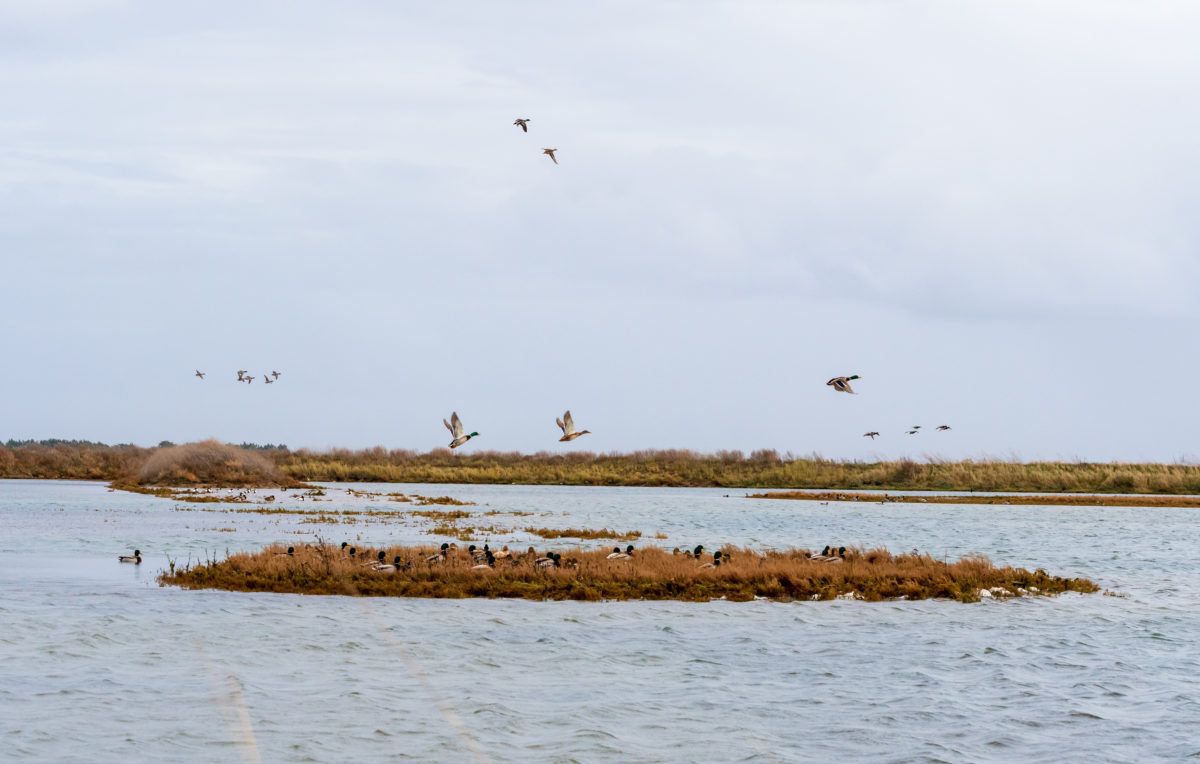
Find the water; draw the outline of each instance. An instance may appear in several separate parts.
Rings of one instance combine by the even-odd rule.
[[[749,500],[727,490],[476,486],[360,486],[476,501],[469,511],[531,512],[531,516],[487,515],[463,524],[617,528],[666,533],[665,546],[730,543],[763,546],[883,545],[950,556],[982,551],[998,561],[1090,578],[1126,597],[1072,595],[999,602],[610,603],[398,600],[183,591],[156,585],[169,555],[181,560],[314,538],[365,544],[440,542],[424,519],[395,517],[349,525],[298,524],[297,517],[198,511],[239,506],[189,504],[116,492],[96,483],[0,481],[0,760],[375,761],[379,760],[552,761],[823,761],[839,758],[897,761],[1080,761],[1177,760],[1200,755],[1200,510],[848,504]],[[363,508],[403,511],[411,505],[352,498],[333,485],[326,503],[284,501],[304,510]],[[141,567],[116,563],[116,555],[138,547],[147,559]],[[499,533],[491,542],[531,543],[524,533]]]

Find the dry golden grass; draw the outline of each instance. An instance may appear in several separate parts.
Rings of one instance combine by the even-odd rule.
[[[443,448],[425,453],[383,449],[314,451],[267,448],[246,451],[270,460],[285,476],[306,481],[677,486],[706,486],[738,488],[779,488],[1014,491],[1019,492],[1200,495],[1200,464],[1025,462],[1010,460],[917,461],[909,459],[887,462],[848,461],[781,455],[773,451],[698,453],[682,449],[603,454],[584,452],[522,454],[487,451],[452,452]],[[11,443],[0,447],[0,478],[87,479],[131,482],[155,455],[174,447],[153,448],[56,441],[43,443]],[[259,475],[234,469],[229,475],[239,486]],[[217,482],[225,477],[220,469],[204,479]]]
[[[642,536],[641,532],[636,530],[623,532],[610,529],[557,528],[556,528],[525,527],[523,531],[547,539],[569,538],[578,539],[610,539],[624,541],[629,541],[638,539]]]
[[[860,493],[828,492],[796,492],[751,493],[747,498],[772,499],[881,503],[916,503],[1014,505],[1075,506],[1165,507],[1200,508],[1200,497],[1173,496],[1099,495],[1015,495],[993,496],[971,495],[887,495]]]
[[[140,485],[157,485],[180,486],[197,484],[246,487],[263,486],[293,486],[298,482],[283,473],[271,459],[256,452],[210,440],[200,442],[157,449],[138,469],[134,482]]]
[[[472,569],[476,562],[462,550],[454,551],[445,562],[430,563],[425,560],[438,550],[433,547],[395,547],[362,549],[354,559],[332,546],[302,546],[290,557],[280,545],[183,568],[161,576],[159,583],[197,589],[336,595],[456,598],[477,597],[547,600],[674,600],[705,601],[717,598],[791,600],[830,599],[848,595],[864,600],[945,598],[966,602],[978,601],[982,589],[994,592],[994,596],[1099,591],[1096,585],[1087,579],[1054,577],[1046,572],[993,566],[985,557],[970,557],[950,564],[919,554],[893,555],[882,549],[849,553],[842,564],[812,561],[804,549],[762,553],[742,548],[723,548],[732,561],[714,569],[700,568],[701,561],[656,548],[639,549],[629,561],[609,560],[605,551],[561,553],[560,567],[539,568],[535,551],[496,561],[494,568]],[[380,550],[389,563],[399,557],[398,570],[377,572],[370,565]]]

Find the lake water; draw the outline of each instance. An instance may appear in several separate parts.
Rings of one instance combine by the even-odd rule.
[[[51,761],[163,760],[168,761],[678,761],[1092,761],[1175,760],[1200,757],[1200,510],[852,504],[749,500],[732,490],[479,486],[356,486],[472,500],[471,513],[498,512],[463,524],[608,528],[667,534],[664,545],[883,546],[956,557],[978,551],[1001,563],[1089,577],[1123,597],[1071,595],[990,602],[613,603],[403,600],[183,591],[156,584],[169,556],[183,562],[276,542],[347,541],[361,545],[440,542],[424,519],[389,516],[350,525],[306,524],[297,516],[201,511],[246,505],[203,505],[115,492],[97,483],[0,481],[0,759]],[[276,501],[300,509],[408,509],[409,505],[352,496],[331,485],[325,502]],[[490,534],[491,543],[532,543],[522,531]],[[115,556],[137,547],[146,557],[142,566],[120,565]]]

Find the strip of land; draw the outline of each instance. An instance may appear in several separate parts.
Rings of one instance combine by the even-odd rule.
[[[1200,497],[1182,496],[1102,495],[1032,495],[924,494],[896,494],[796,491],[780,491],[767,493],[751,494],[746,498],[794,500],[816,502],[907,503],[1002,505],[1058,506],[1166,507],[1200,508]]]
[[[325,451],[291,450],[284,446],[227,445],[209,441],[178,446],[166,444],[156,448],[65,441],[11,442],[0,447],[0,478],[107,480],[125,485],[274,487],[302,490],[310,482],[462,483],[487,484],[710,487],[762,489],[891,490],[1194,495],[1200,494],[1200,465],[1136,463],[1028,462],[991,460],[937,461],[840,461],[778,453],[774,451],[698,453],[684,450],[662,450],[604,454],[572,450],[527,454],[486,451],[437,449],[426,453],[381,448]]]
[[[1099,588],[1088,579],[1054,576],[1045,571],[996,566],[982,556],[947,562],[917,553],[894,555],[883,549],[846,551],[844,557],[814,560],[807,550],[765,551],[728,547],[720,549],[723,563],[714,567],[714,554],[702,554],[698,557],[652,547],[635,550],[628,559],[610,559],[608,551],[565,551],[558,555],[530,550],[487,562],[455,548],[441,556],[435,547],[394,547],[345,550],[325,544],[286,550],[282,545],[175,569],[159,578],[161,584],[196,589],[331,595],[445,598],[519,598],[537,600],[664,600],[708,601],[722,598],[739,601],[763,598],[782,601],[844,599],[879,600],[939,598],[971,603],[984,598],[1051,595],[1071,591],[1090,594]],[[386,568],[376,569],[373,564],[381,552]]]

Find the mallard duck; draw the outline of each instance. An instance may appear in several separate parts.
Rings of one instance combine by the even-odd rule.
[[[447,557],[451,546],[447,543],[442,543],[439,553],[430,556],[426,558],[426,563],[434,564],[443,562]]]
[[[556,165],[558,165],[557,159],[555,154],[557,150],[556,148],[544,148],[543,151],[544,154],[549,156]]]
[[[237,370],[237,381],[244,381],[244,376],[247,372],[247,370]]]
[[[827,383],[827,386],[831,386],[838,392],[842,392],[852,394],[856,394],[850,385],[850,381],[860,379],[860,375],[852,375],[848,376],[841,376],[830,379]]]
[[[203,380],[205,377],[207,375],[199,370],[195,370],[194,376],[195,376]]]
[[[125,555],[119,556],[119,562],[124,563],[141,564],[142,560],[140,550],[135,549],[133,555]]]
[[[243,379],[246,383],[251,384],[256,377],[255,377],[251,375],[247,375],[243,377]]]
[[[452,413],[450,421],[442,420],[445,426],[451,433],[453,438],[448,447],[454,449],[462,445],[474,437],[478,436],[479,432],[472,432],[468,434],[464,434],[464,428],[456,411]]]
[[[877,431],[872,431],[870,432],[864,433],[863,437],[868,437],[873,440],[881,434]]]
[[[953,429],[949,426],[945,425],[941,425],[936,428],[937,431],[947,431]]]
[[[906,435],[907,434],[910,435],[914,435],[919,433],[919,429],[914,429],[907,431]]]
[[[827,559],[830,555],[831,547],[826,545],[823,549],[820,554],[810,554],[808,559],[815,561],[823,561]]]
[[[491,551],[487,551],[483,562],[472,567],[473,570],[484,570],[493,568],[495,563],[495,556]]]
[[[295,550],[294,546],[289,546],[286,552],[277,554],[274,556],[287,556],[289,557],[294,556]]]
[[[591,434],[589,430],[576,431],[571,413],[568,409],[561,418],[556,418],[556,423],[564,435],[558,440],[561,442],[569,442],[587,434]]]
[[[722,564],[722,552],[718,550],[714,552],[712,561],[699,566],[699,569],[714,569],[718,567]]]
[[[394,572],[400,569],[401,565],[401,557],[398,555],[395,556],[392,563],[388,564],[383,562],[382,551],[380,554],[380,561],[374,564],[373,569],[379,572]]]
[[[531,121],[531,118],[518,118],[514,120],[513,125],[521,128],[523,132],[528,133],[528,122]]]
[[[561,556],[558,552],[548,552],[545,557],[539,558],[535,563],[536,567],[541,568],[559,567]]]
[[[631,559],[631,554],[622,551],[619,546],[614,547],[612,552],[607,555],[606,559],[613,560],[626,560]],[[632,547],[630,547],[631,551]]]
[[[274,381],[270,375],[269,374],[265,374],[263,378],[265,383],[268,384],[272,384]]]
[[[273,378],[277,380],[281,375],[281,373],[277,371],[273,370],[270,374]]]

